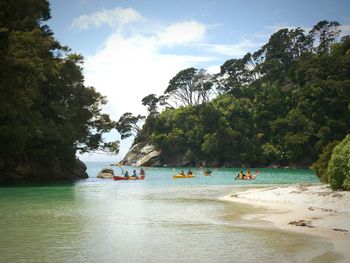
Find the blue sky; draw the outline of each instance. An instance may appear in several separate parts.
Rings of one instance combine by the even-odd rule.
[[[350,1],[312,0],[307,1],[247,0],[179,0],[175,1],[147,0],[54,0],[50,1],[52,18],[48,22],[56,37],[62,44],[67,45],[75,52],[80,53],[85,57],[84,73],[86,84],[93,86],[108,98],[109,102],[104,109],[115,121],[125,112],[146,114],[146,110],[141,104],[141,99],[152,92],[159,95],[166,89],[168,81],[179,71],[188,67],[205,68],[214,73],[228,59],[241,57],[247,52],[256,50],[267,41],[271,34],[281,28],[288,27],[301,27],[308,30],[320,20],[339,21],[343,26],[343,34],[350,34]],[[121,141],[121,153],[117,156],[110,156],[102,154],[87,154],[79,158],[83,160],[92,160],[119,161],[131,145],[131,140]],[[118,134],[114,132],[105,137],[111,140],[118,139]]]

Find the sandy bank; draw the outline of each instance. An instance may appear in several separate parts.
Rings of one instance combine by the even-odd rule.
[[[256,188],[226,196],[221,199],[225,200],[269,208],[262,213],[246,215],[244,219],[268,221],[280,229],[310,234],[323,237],[333,243],[335,252],[340,253],[343,257],[342,261],[347,262],[350,258],[350,192],[338,191],[334,192],[327,185],[308,186],[297,185],[293,186],[282,186],[274,187]]]

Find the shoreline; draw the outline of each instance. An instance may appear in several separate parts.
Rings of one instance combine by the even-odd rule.
[[[320,255],[330,257],[330,259],[335,259],[341,262],[350,258],[350,251],[348,247],[350,243],[350,192],[340,191],[333,191],[326,185],[314,185],[310,186],[298,185],[290,185],[286,186],[275,186],[252,188],[234,193],[220,198],[221,200],[240,203],[264,209],[262,212],[244,215],[243,219],[251,221],[269,222],[275,228],[282,230],[322,237],[333,245],[335,255]]]

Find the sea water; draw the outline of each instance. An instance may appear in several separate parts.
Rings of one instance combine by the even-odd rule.
[[[97,173],[103,168],[110,167],[108,163],[87,163],[90,178],[72,184],[0,187],[0,262],[258,262],[291,262],[302,261],[300,255],[316,249],[320,246],[332,249],[326,241],[308,236],[275,230],[272,226],[244,220],[242,216],[247,213],[258,212],[258,208],[218,200],[221,197],[247,187],[262,185],[303,183],[316,185],[319,181],[312,171],[295,169],[261,169],[256,179],[250,181],[234,180],[234,176],[239,172],[239,168],[223,169],[212,169],[212,176],[204,176],[201,170],[191,168],[197,177],[188,179],[173,179],[172,176],[187,168],[147,168],[145,180],[129,181],[116,181],[96,178]],[[121,171],[121,167],[112,167],[118,175]],[[131,173],[136,168],[122,166]]]

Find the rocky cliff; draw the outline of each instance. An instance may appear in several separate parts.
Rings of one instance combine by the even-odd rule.
[[[142,143],[138,143],[133,146],[126,155],[122,161],[122,163],[126,165],[137,166],[162,166],[162,164],[160,160],[160,156],[161,152],[157,150],[156,149],[153,145]]]
[[[138,143],[133,146],[125,156],[121,163],[126,165],[137,166],[151,166],[155,167],[164,166],[191,166],[195,164],[188,159],[185,155],[163,156],[161,151],[158,151],[154,146],[147,143]]]

